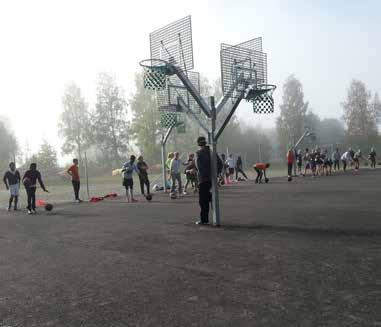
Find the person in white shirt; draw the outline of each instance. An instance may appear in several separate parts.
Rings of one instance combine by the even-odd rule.
[[[176,152],[175,155],[170,164],[170,170],[172,181],[171,194],[176,192],[176,180],[178,184],[178,191],[179,197],[182,193],[182,189],[181,172],[181,168],[182,166],[179,152]]]
[[[234,178],[235,164],[232,153],[231,155],[230,153],[228,157],[226,160],[226,164],[228,168],[229,176],[229,181],[231,182],[233,179]]]
[[[341,160],[343,164],[343,169],[345,173],[347,165],[351,163],[352,161],[352,156],[350,152],[348,151],[347,151],[341,156]]]

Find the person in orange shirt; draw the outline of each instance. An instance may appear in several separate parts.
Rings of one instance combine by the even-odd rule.
[[[256,163],[253,167],[256,172],[257,172],[257,176],[255,180],[255,183],[262,183],[262,178],[264,175],[265,179],[266,184],[269,180],[266,175],[266,171],[270,166],[270,164],[268,163]]]
[[[80,184],[80,180],[78,164],[78,159],[73,159],[73,164],[67,171],[67,172],[71,177],[73,188],[74,189],[75,201],[79,203],[83,201],[79,198]]]
[[[290,148],[287,153],[287,158],[288,176],[288,181],[291,181],[292,179],[292,170],[295,159],[295,153],[293,148]]]

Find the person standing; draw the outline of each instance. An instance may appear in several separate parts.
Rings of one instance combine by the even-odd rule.
[[[26,190],[27,196],[27,201],[28,205],[27,206],[28,214],[36,214],[36,200],[35,196],[37,185],[37,180],[44,192],[48,192],[42,180],[41,174],[37,169],[37,164],[35,163],[31,163],[30,165],[30,169],[26,171],[22,179],[22,181]]]
[[[10,196],[8,208],[8,212],[9,210],[10,212],[12,205],[14,199],[14,211],[18,210],[17,206],[18,204],[18,200],[20,183],[21,179],[19,171],[16,168],[15,162],[11,162],[9,165],[9,170],[4,174],[3,181],[6,187],[6,189],[10,191]]]
[[[197,187],[197,175],[196,170],[195,157],[194,153],[190,153],[188,157],[188,160],[182,164],[186,167],[184,172],[186,176],[186,183],[184,187],[184,191],[183,194],[186,195],[187,193],[187,189],[190,182],[191,186],[192,186],[196,192]]]
[[[341,156],[341,160],[343,164],[343,169],[345,173],[346,171],[347,165],[351,163],[352,163],[352,156],[350,152],[351,151],[347,151]]]
[[[298,170],[298,174],[301,175],[302,175],[302,171],[303,157],[301,150],[300,148],[296,153],[296,162]]]
[[[171,163],[174,157],[174,153],[173,152],[169,152],[167,156],[167,160],[165,162],[165,167],[167,176],[166,177],[167,180],[166,181],[167,185],[164,186],[164,190],[170,188],[171,175],[170,168]]]
[[[209,224],[209,203],[211,200],[211,192],[210,192],[212,184],[211,179],[211,155],[209,147],[206,145],[206,141],[205,137],[201,136],[197,138],[197,143],[200,148],[195,155],[197,155],[196,164],[198,172],[199,186],[199,194],[200,216],[200,220],[197,221],[196,224],[203,225]]]
[[[245,179],[249,179],[243,170],[243,164],[241,156],[238,156],[237,159],[235,166],[235,179],[238,180],[238,173],[241,173],[244,177]]]
[[[79,163],[77,158],[73,159],[73,163],[67,171],[67,172],[71,177],[71,179],[73,187],[75,199],[76,202],[79,203],[83,201],[79,198],[80,184],[80,180],[78,163]]]
[[[333,152],[332,157],[332,159],[334,167],[335,172],[340,170],[340,161],[341,155],[338,148],[335,148],[337,149]]]
[[[140,173],[135,163],[136,158],[134,155],[130,155],[130,160],[126,162],[123,166],[122,170],[123,176],[123,186],[125,187],[126,191],[127,203],[133,202],[137,202],[137,201],[133,196],[133,177],[132,177],[134,170],[136,173]]]
[[[233,156],[234,155],[230,154],[229,155],[226,161],[226,164],[228,168],[228,183],[229,183],[233,182],[234,176],[235,166]]]
[[[178,193],[180,197],[182,194],[182,190],[181,171],[181,161],[179,152],[176,152],[173,159],[172,160],[170,166],[170,172],[172,181],[171,194],[175,193],[176,191],[176,181],[178,184]]]
[[[371,151],[369,154],[369,157],[368,157],[370,161],[371,167],[372,168],[376,168],[376,153],[373,147],[372,146]]]
[[[150,184],[148,176],[148,166],[141,155],[138,158],[137,169],[138,167],[139,175],[139,179],[141,191],[141,193],[144,197],[145,196],[144,187],[145,185],[147,189],[147,195],[151,194],[150,193]]]
[[[289,149],[287,153],[287,158],[288,176],[288,181],[291,181],[292,179],[292,171],[293,165],[295,158],[294,152],[293,148],[289,148]]]

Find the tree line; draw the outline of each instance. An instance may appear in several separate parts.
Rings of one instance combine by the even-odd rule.
[[[124,91],[117,83],[115,76],[108,73],[100,73],[96,85],[96,104],[91,108],[83,95],[79,86],[73,82],[65,87],[62,99],[62,110],[58,124],[58,133],[63,142],[61,153],[77,157],[82,162],[85,152],[91,164],[103,169],[120,166],[131,153],[142,154],[147,162],[158,164],[161,158],[160,142],[165,130],[160,124],[160,117],[154,92],[144,89],[143,84],[143,75],[139,72],[135,77],[135,91],[128,99]],[[377,126],[381,113],[381,102],[377,93],[372,94],[363,82],[356,80],[351,81],[346,97],[342,103],[343,114],[342,119],[322,119],[314,113],[304,95],[302,83],[292,74],[285,82],[283,86],[282,102],[279,107],[280,115],[277,120],[275,129],[263,130],[259,127],[248,126],[241,123],[235,115],[226,128],[219,142],[219,150],[241,155],[248,164],[260,161],[271,161],[283,158],[288,148],[297,142],[306,127],[315,132],[316,138],[308,145],[335,145],[365,147],[376,146],[379,142]],[[185,131],[174,129],[168,141],[167,151],[179,151],[184,154],[196,151],[195,139],[204,133],[191,117],[185,116]],[[3,167],[21,153],[15,137],[0,120],[0,144],[1,163]],[[45,139],[38,152],[26,158],[27,162],[36,161],[45,169],[54,169],[58,167],[57,150]],[[201,92],[204,97],[214,95],[217,100],[222,96],[219,79],[213,83],[201,77]],[[200,115],[207,125],[208,120]]]

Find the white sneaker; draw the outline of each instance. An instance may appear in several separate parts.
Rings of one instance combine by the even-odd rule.
[[[30,210],[28,210],[28,215],[31,215],[32,213],[32,211]]]
[[[187,192],[185,191],[184,190],[183,195],[187,195]]]

